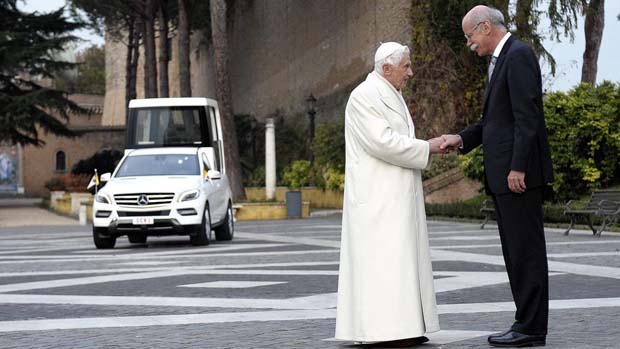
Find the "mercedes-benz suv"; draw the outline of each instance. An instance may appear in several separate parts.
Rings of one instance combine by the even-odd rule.
[[[117,166],[113,174],[108,173],[101,176],[101,181],[106,183],[96,194],[93,205],[93,235],[94,243],[97,248],[113,248],[118,237],[126,235],[131,243],[145,243],[148,236],[161,235],[188,235],[193,245],[208,245],[214,230],[216,240],[232,240],[234,232],[234,223],[232,207],[232,194],[227,176],[218,170],[217,164],[220,160],[212,147],[159,147],[128,150]]]

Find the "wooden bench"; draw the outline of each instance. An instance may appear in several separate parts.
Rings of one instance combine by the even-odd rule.
[[[489,220],[489,219],[494,218],[495,210],[493,205],[493,201],[489,199],[485,199],[487,200],[484,200],[481,208],[480,211],[481,212],[485,214],[485,218],[482,224],[481,225],[480,229],[484,229],[484,227]]]
[[[567,202],[564,214],[571,218],[570,225],[564,234],[568,235],[570,231],[578,221],[585,220],[592,231],[593,235],[600,236],[605,228],[610,224],[617,223],[620,216],[620,189],[596,189],[592,194],[589,201],[583,201],[571,200]],[[601,217],[602,222],[598,232],[594,227],[592,220],[596,216]]]

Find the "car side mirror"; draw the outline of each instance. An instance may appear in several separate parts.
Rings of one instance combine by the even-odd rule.
[[[211,169],[215,167],[216,160],[215,155],[215,151],[213,147],[206,147],[208,148],[204,148],[204,154],[206,157],[206,161],[209,168]]]
[[[106,173],[102,174],[100,178],[100,182],[105,182],[109,181],[111,177],[111,173],[107,172],[109,173]]]
[[[216,170],[209,170],[207,174],[209,179],[220,179],[221,177],[221,172]]]

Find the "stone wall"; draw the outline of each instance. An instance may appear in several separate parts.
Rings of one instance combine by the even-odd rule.
[[[48,190],[44,186],[45,182],[54,177],[60,177],[68,174],[75,163],[91,156],[96,152],[104,148],[124,149],[124,127],[100,126],[102,121],[102,115],[98,113],[91,115],[71,115],[69,125],[71,129],[85,132],[82,136],[74,138],[59,137],[39,130],[39,136],[45,143],[43,147],[27,146],[23,148],[23,182],[25,194],[35,196],[43,196],[48,194]],[[103,100],[101,96],[73,95],[69,97],[81,106],[93,108],[101,110]],[[59,150],[66,154],[66,169],[62,171],[56,171],[56,154]]]
[[[239,114],[251,114],[261,120],[279,110],[281,114],[305,116],[305,100],[311,93],[319,99],[317,120],[342,117],[348,94],[373,69],[373,54],[381,41],[399,41],[407,44],[410,40],[410,0],[326,0],[318,1],[296,0],[237,0],[234,7],[230,9],[231,19],[229,24],[230,78],[234,113]],[[120,125],[124,123],[124,66],[126,49],[123,44],[106,44],[106,98],[103,121],[105,125]],[[191,61],[192,95],[215,98],[215,77],[212,47],[200,32],[194,32],[191,39]],[[175,35],[172,40],[172,59],[169,66],[171,96],[178,96],[177,40]],[[143,96],[143,69],[141,65],[138,69],[138,97]]]

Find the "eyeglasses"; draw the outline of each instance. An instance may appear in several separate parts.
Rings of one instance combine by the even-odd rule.
[[[474,33],[478,28],[484,21],[480,21],[482,22],[478,22],[474,27],[469,33],[464,34],[464,36],[468,41],[472,37]]]

